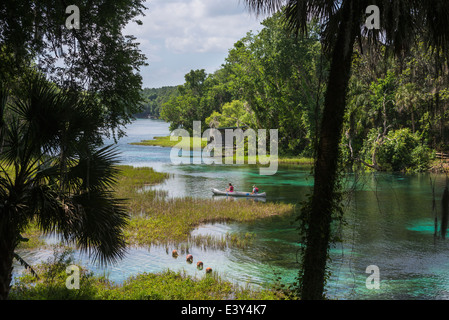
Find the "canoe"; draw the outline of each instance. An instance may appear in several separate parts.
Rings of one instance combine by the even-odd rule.
[[[249,192],[240,192],[236,191],[232,192],[223,191],[213,188],[212,191],[214,195],[220,195],[238,197],[266,197],[266,193],[264,192],[262,193],[252,194]]]

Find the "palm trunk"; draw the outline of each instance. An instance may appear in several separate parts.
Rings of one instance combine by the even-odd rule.
[[[343,16],[341,25],[339,26],[337,38],[332,55],[331,67],[326,95],[323,115],[314,173],[315,182],[311,205],[310,218],[306,241],[306,249],[303,262],[303,270],[301,299],[306,300],[319,300],[324,298],[325,274],[331,227],[331,219],[337,176],[339,148],[346,103],[346,94],[351,71],[353,47],[360,26],[358,22],[362,12],[358,6],[357,1],[344,1],[343,6]]]
[[[15,233],[11,230],[6,230],[8,229],[4,224],[0,222],[1,226],[1,230],[0,251],[0,300],[6,300],[8,297],[10,289],[12,277],[12,267],[14,254],[14,250],[16,245],[16,238]]]

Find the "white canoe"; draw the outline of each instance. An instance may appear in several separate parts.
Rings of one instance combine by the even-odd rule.
[[[266,193],[264,191],[263,193],[251,194],[251,192],[240,192],[236,191],[232,192],[223,191],[213,188],[212,191],[214,195],[235,196],[233,197],[266,197]]]

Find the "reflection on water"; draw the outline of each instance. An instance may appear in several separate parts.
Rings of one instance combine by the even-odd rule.
[[[434,239],[434,216],[432,210],[432,195],[429,178],[435,179],[436,202],[440,202],[445,180],[444,176],[424,174],[376,174],[359,175],[347,174],[348,187],[354,187],[350,203],[346,205],[346,223],[339,232],[345,242],[336,244],[331,250],[330,277],[326,288],[328,296],[335,299],[445,299],[449,297],[449,240]],[[313,181],[308,168],[280,167],[275,176],[260,176],[257,167],[243,166],[172,165],[169,158],[170,148],[129,145],[129,142],[150,139],[158,135],[168,135],[168,126],[165,122],[150,120],[138,120],[128,128],[128,136],[118,142],[121,163],[137,166],[150,166],[159,171],[173,173],[172,177],[160,185],[151,187],[157,190],[166,190],[169,197],[191,197],[212,198],[211,188],[224,189],[230,181],[241,191],[249,191],[254,183],[267,195],[266,201],[300,203],[310,191]],[[273,281],[278,276],[291,283],[297,275],[297,253],[300,248],[294,217],[273,217],[250,223],[211,224],[199,227],[193,233],[220,237],[228,232],[251,233],[255,235],[254,243],[247,249],[204,250],[190,246],[189,251],[194,257],[194,261],[202,260],[205,267],[210,266],[224,278],[243,284],[248,283],[262,285]],[[93,264],[83,255],[77,257],[97,274],[107,273],[111,280],[119,282],[136,273],[164,271],[168,268],[172,270],[185,270],[188,274],[201,276],[203,272],[196,270],[196,263],[187,264],[182,254],[175,260],[171,255],[172,248],[153,246],[149,248],[130,248],[127,257],[114,266],[102,269]],[[380,270],[381,290],[368,290],[365,285],[368,275],[365,271],[369,265],[377,265]],[[36,250],[31,252],[23,251],[22,255],[34,263],[45,259],[52,254],[52,250]],[[233,201],[250,201],[253,199],[238,198]]]

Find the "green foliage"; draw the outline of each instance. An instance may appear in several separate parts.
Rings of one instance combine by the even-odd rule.
[[[237,100],[232,101],[232,102],[224,104],[222,108],[222,113],[215,111],[208,117],[205,121],[208,126],[217,128],[222,127],[239,127],[246,126],[250,128],[256,127],[255,118],[254,114],[249,108],[249,106],[242,102]]]
[[[178,128],[186,129],[192,135],[194,121],[200,121],[204,122],[207,113],[204,109],[208,107],[203,102],[205,87],[205,81],[207,76],[204,69],[200,70],[192,70],[187,74],[185,76],[186,83],[177,87],[178,93],[176,96],[172,96],[167,102],[163,104],[161,111],[161,118],[170,123],[170,131],[174,130]]]
[[[35,66],[61,88],[89,95],[102,113],[103,122],[102,127],[107,134],[117,130],[121,134],[120,126],[130,123],[133,114],[138,112],[141,106],[142,99],[140,94],[142,78],[139,72],[140,68],[146,65],[145,56],[140,52],[135,36],[123,34],[124,28],[131,23],[141,23],[138,19],[145,8],[142,0],[128,0],[115,2],[113,6],[103,1],[82,1],[76,3],[80,11],[80,29],[66,29],[65,22],[69,15],[65,14],[66,8],[70,3],[52,0],[27,0],[23,1],[5,0],[0,5],[0,45],[2,56],[0,60],[0,81],[10,81],[15,77],[26,77],[26,69]]]
[[[296,156],[301,155],[312,156],[320,115],[320,107],[324,87],[322,79],[327,69],[326,61],[321,54],[321,49],[315,25],[311,25],[311,31],[305,39],[297,38],[288,33],[279,13],[263,21],[264,29],[257,35],[250,33],[236,43],[229,53],[222,68],[207,76],[203,70],[192,71],[185,75],[186,83],[178,88],[179,95],[170,99],[161,109],[161,118],[170,123],[170,130],[181,128],[187,129],[191,134],[193,121],[201,121],[204,128],[211,125],[224,127],[235,126],[239,123],[244,124],[254,129],[279,129],[279,146],[281,154]]]
[[[309,34],[305,37],[296,37],[289,33],[280,12],[267,19],[262,23],[264,27],[258,35],[248,33],[246,37],[238,41],[230,51],[224,67],[234,76],[235,81],[242,90],[240,100],[246,101],[256,117],[256,122],[259,128],[275,128],[279,130],[279,146],[281,154],[312,156],[321,112],[322,95],[324,86],[321,80],[327,70],[326,61],[321,54],[321,46],[316,33],[316,26],[311,23]]]
[[[349,165],[356,165],[360,162],[377,170],[398,171],[408,170],[415,171],[427,170],[435,149],[441,152],[449,151],[447,141],[449,128],[445,119],[448,113],[448,102],[445,98],[445,88],[448,84],[447,79],[447,70],[435,68],[435,59],[443,59],[437,55],[432,57],[425,51],[422,43],[417,43],[411,50],[407,56],[400,60],[396,60],[384,57],[385,47],[381,47],[379,52],[372,51],[363,55],[357,54],[354,60],[352,77],[350,82],[348,96],[348,106],[345,118],[345,135],[342,140],[343,154]],[[393,143],[393,139],[400,140]],[[400,154],[405,151],[409,154]]]
[[[187,138],[183,137],[183,139],[177,138],[181,141],[174,140],[176,141],[171,141],[171,136],[162,136],[158,137],[154,137],[154,139],[150,140],[143,140],[139,142],[134,142],[130,144],[135,145],[157,146],[166,147],[173,147],[177,146],[178,147],[189,148],[193,149],[193,145],[196,141],[201,139],[201,147],[204,148],[207,144],[207,139],[205,139],[197,137],[191,137],[187,139]]]
[[[155,118],[159,118],[162,105],[168,101],[170,97],[174,96],[178,94],[177,87],[175,86],[167,86],[169,87],[155,88],[144,88],[141,93],[144,101],[142,105],[142,111],[133,115],[139,118],[149,118],[147,117]]]
[[[378,138],[378,132],[376,129],[372,129],[365,143],[365,150],[368,149],[367,154],[371,155],[375,152],[376,159],[380,168],[385,171],[405,171],[409,170],[418,171],[424,171],[428,169],[432,156],[432,152],[427,146],[423,145],[419,136],[418,133],[413,133],[407,128],[403,129],[393,130],[387,134],[380,144]]]
[[[15,285],[12,287],[9,300],[230,300],[277,300],[286,298],[281,290],[255,289],[248,287],[241,287],[230,282],[222,280],[216,273],[202,275],[196,278],[188,276],[184,273],[167,270],[163,272],[154,274],[146,273],[136,275],[128,279],[122,284],[115,284],[103,276],[97,276],[77,264],[73,257],[73,251],[69,249],[55,251],[55,255],[37,267],[39,274],[39,279],[29,274],[25,274],[17,279]],[[77,265],[80,269],[80,289],[70,290],[66,288],[66,280],[68,276],[65,269],[70,265]]]
[[[26,86],[20,89],[20,95],[14,90],[15,96],[9,96],[9,92],[0,81],[0,143],[2,150],[0,154],[0,206],[1,210],[0,229],[0,260],[5,261],[4,266],[13,263],[9,258],[16,248],[22,232],[33,222],[45,233],[57,232],[65,242],[74,243],[82,250],[89,251],[95,259],[105,263],[115,261],[123,256],[125,248],[123,229],[127,225],[128,216],[124,209],[124,201],[115,197],[112,190],[117,178],[116,151],[110,146],[99,146],[99,141],[101,119],[91,108],[90,100],[66,90],[60,89],[39,73],[27,79]],[[0,275],[1,287],[1,297],[6,299],[8,285],[10,268],[4,267]]]
[[[66,280],[68,276],[66,268],[71,265],[77,265],[73,257],[73,250],[68,248],[55,248],[54,255],[36,267],[38,278],[28,273],[26,273],[18,278],[9,295],[9,300],[89,300],[94,298],[97,290],[95,286],[104,281],[103,278],[94,278],[93,273],[89,272],[84,268],[80,268],[80,284],[79,289],[71,290],[66,287]]]
[[[228,300],[226,299],[239,300],[255,299],[260,300],[275,300],[280,299],[281,295],[273,291],[265,290],[253,290],[249,288],[241,288],[228,282],[222,280],[216,275],[205,275],[197,279],[189,277],[184,274],[171,271],[167,271],[159,274],[141,274],[129,279],[123,286],[117,286],[111,289],[100,291],[99,295],[101,299],[114,300],[118,299],[125,300]]]

